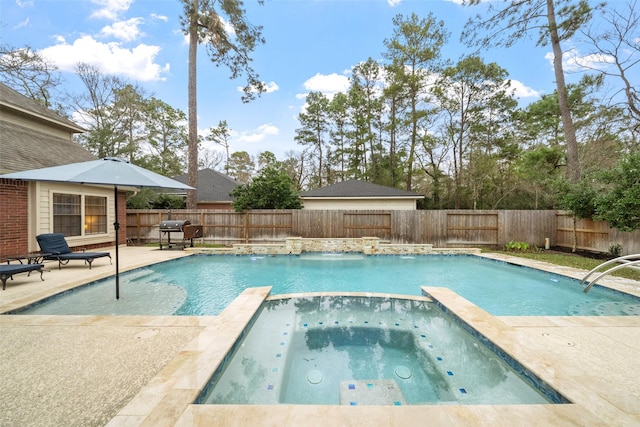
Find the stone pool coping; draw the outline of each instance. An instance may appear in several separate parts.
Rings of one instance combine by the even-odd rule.
[[[414,425],[420,420],[446,426],[498,424],[513,425],[638,425],[640,419],[640,368],[636,360],[640,350],[640,317],[498,317],[492,316],[445,288],[425,288],[432,298],[489,338],[573,402],[566,405],[449,405],[352,407],[296,405],[195,405],[191,404],[214,370],[212,361],[223,356],[269,291],[264,288],[255,288],[216,317],[111,316],[0,316],[0,342],[4,357],[0,369],[0,394],[7,397],[0,400],[0,425],[47,425],[64,418],[67,425],[99,425],[122,426],[145,425],[285,425]],[[45,274],[45,282],[26,277],[8,282],[7,293],[0,293],[2,310],[46,289],[77,286],[81,276],[85,283],[113,273],[112,267],[107,264],[89,271],[85,268],[53,269]],[[120,271],[187,254],[182,252],[122,247]],[[526,261],[501,256],[501,260],[527,265]],[[544,265],[555,272],[566,274],[566,269]],[[637,282],[621,282],[623,286],[639,286]]]

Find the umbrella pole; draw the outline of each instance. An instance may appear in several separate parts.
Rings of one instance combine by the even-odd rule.
[[[115,234],[115,260],[116,270],[115,277],[116,295],[116,299],[119,300],[119,231],[120,225],[118,219],[118,191],[117,186],[114,186],[115,206],[115,220],[114,224]]]

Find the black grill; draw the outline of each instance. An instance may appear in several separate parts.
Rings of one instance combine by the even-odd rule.
[[[189,225],[192,223],[187,220],[167,220],[161,222],[160,226],[160,230],[164,232],[183,232],[184,225]]]
[[[166,245],[169,249],[176,245],[180,245],[183,250],[188,241],[193,248],[193,237],[202,237],[202,226],[191,226],[191,222],[187,220],[166,220],[161,222],[159,226],[160,234],[160,250],[163,250],[163,236],[167,235],[167,241]],[[181,243],[171,243],[171,233],[182,233]]]

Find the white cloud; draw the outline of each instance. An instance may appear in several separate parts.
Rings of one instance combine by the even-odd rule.
[[[105,37],[111,37],[125,41],[133,41],[142,35],[139,27],[143,22],[142,18],[132,18],[125,21],[115,21],[112,25],[108,25],[102,28],[101,35]]]
[[[169,71],[169,64],[162,66],[154,62],[155,58],[160,50],[159,46],[140,44],[131,49],[122,48],[118,42],[105,43],[99,42],[89,36],[83,36],[70,44],[59,38],[58,44],[41,50],[41,54],[53,62],[63,71],[73,71],[76,64],[82,62],[96,66],[103,72],[109,74],[123,75],[138,81],[152,81],[165,80],[163,74]]]
[[[152,19],[155,20],[160,20],[166,22],[169,20],[167,16],[163,15],[159,15],[155,13],[152,13],[151,16]]]
[[[115,20],[119,14],[128,10],[130,6],[133,2],[133,0],[92,0],[92,3],[96,4],[103,7],[94,12],[92,15],[93,18],[102,18],[106,19]]]
[[[541,93],[527,86],[523,83],[517,80],[511,80],[510,88],[514,90],[514,95],[518,98],[540,97]]]
[[[29,24],[29,17],[25,18],[26,19],[22,21],[17,24],[12,28],[14,29],[18,29],[23,27],[27,27]]]
[[[387,0],[388,5],[392,7],[394,7],[398,5],[403,1],[401,0]]]
[[[30,1],[16,0],[16,5],[22,8],[27,7],[32,7],[33,5],[33,1]]]
[[[572,72],[583,71],[586,69],[595,69],[593,68],[601,69],[615,62],[615,58],[609,55],[599,54],[590,54],[582,55],[577,48],[572,48],[563,52],[563,69],[567,72]],[[548,52],[545,57],[549,62],[553,68],[553,60],[554,56],[552,52]]]
[[[233,137],[233,142],[246,143],[255,143],[264,140],[268,136],[278,135],[279,131],[277,127],[270,123],[264,124],[253,130],[240,132],[236,135],[232,135]]]
[[[307,80],[304,84],[306,90],[327,93],[345,92],[349,86],[349,80],[346,76],[335,73],[324,75],[319,73]]]
[[[347,76],[334,73],[327,75],[323,75],[319,73],[304,82],[304,88],[309,92],[320,92],[331,99],[337,92],[346,92],[348,89],[350,84]],[[297,99],[306,99],[307,93],[295,95]]]

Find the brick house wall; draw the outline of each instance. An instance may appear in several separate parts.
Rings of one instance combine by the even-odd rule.
[[[27,232],[28,228],[28,183],[23,181],[0,179],[0,262],[5,262],[7,256],[26,254],[28,250]]]

